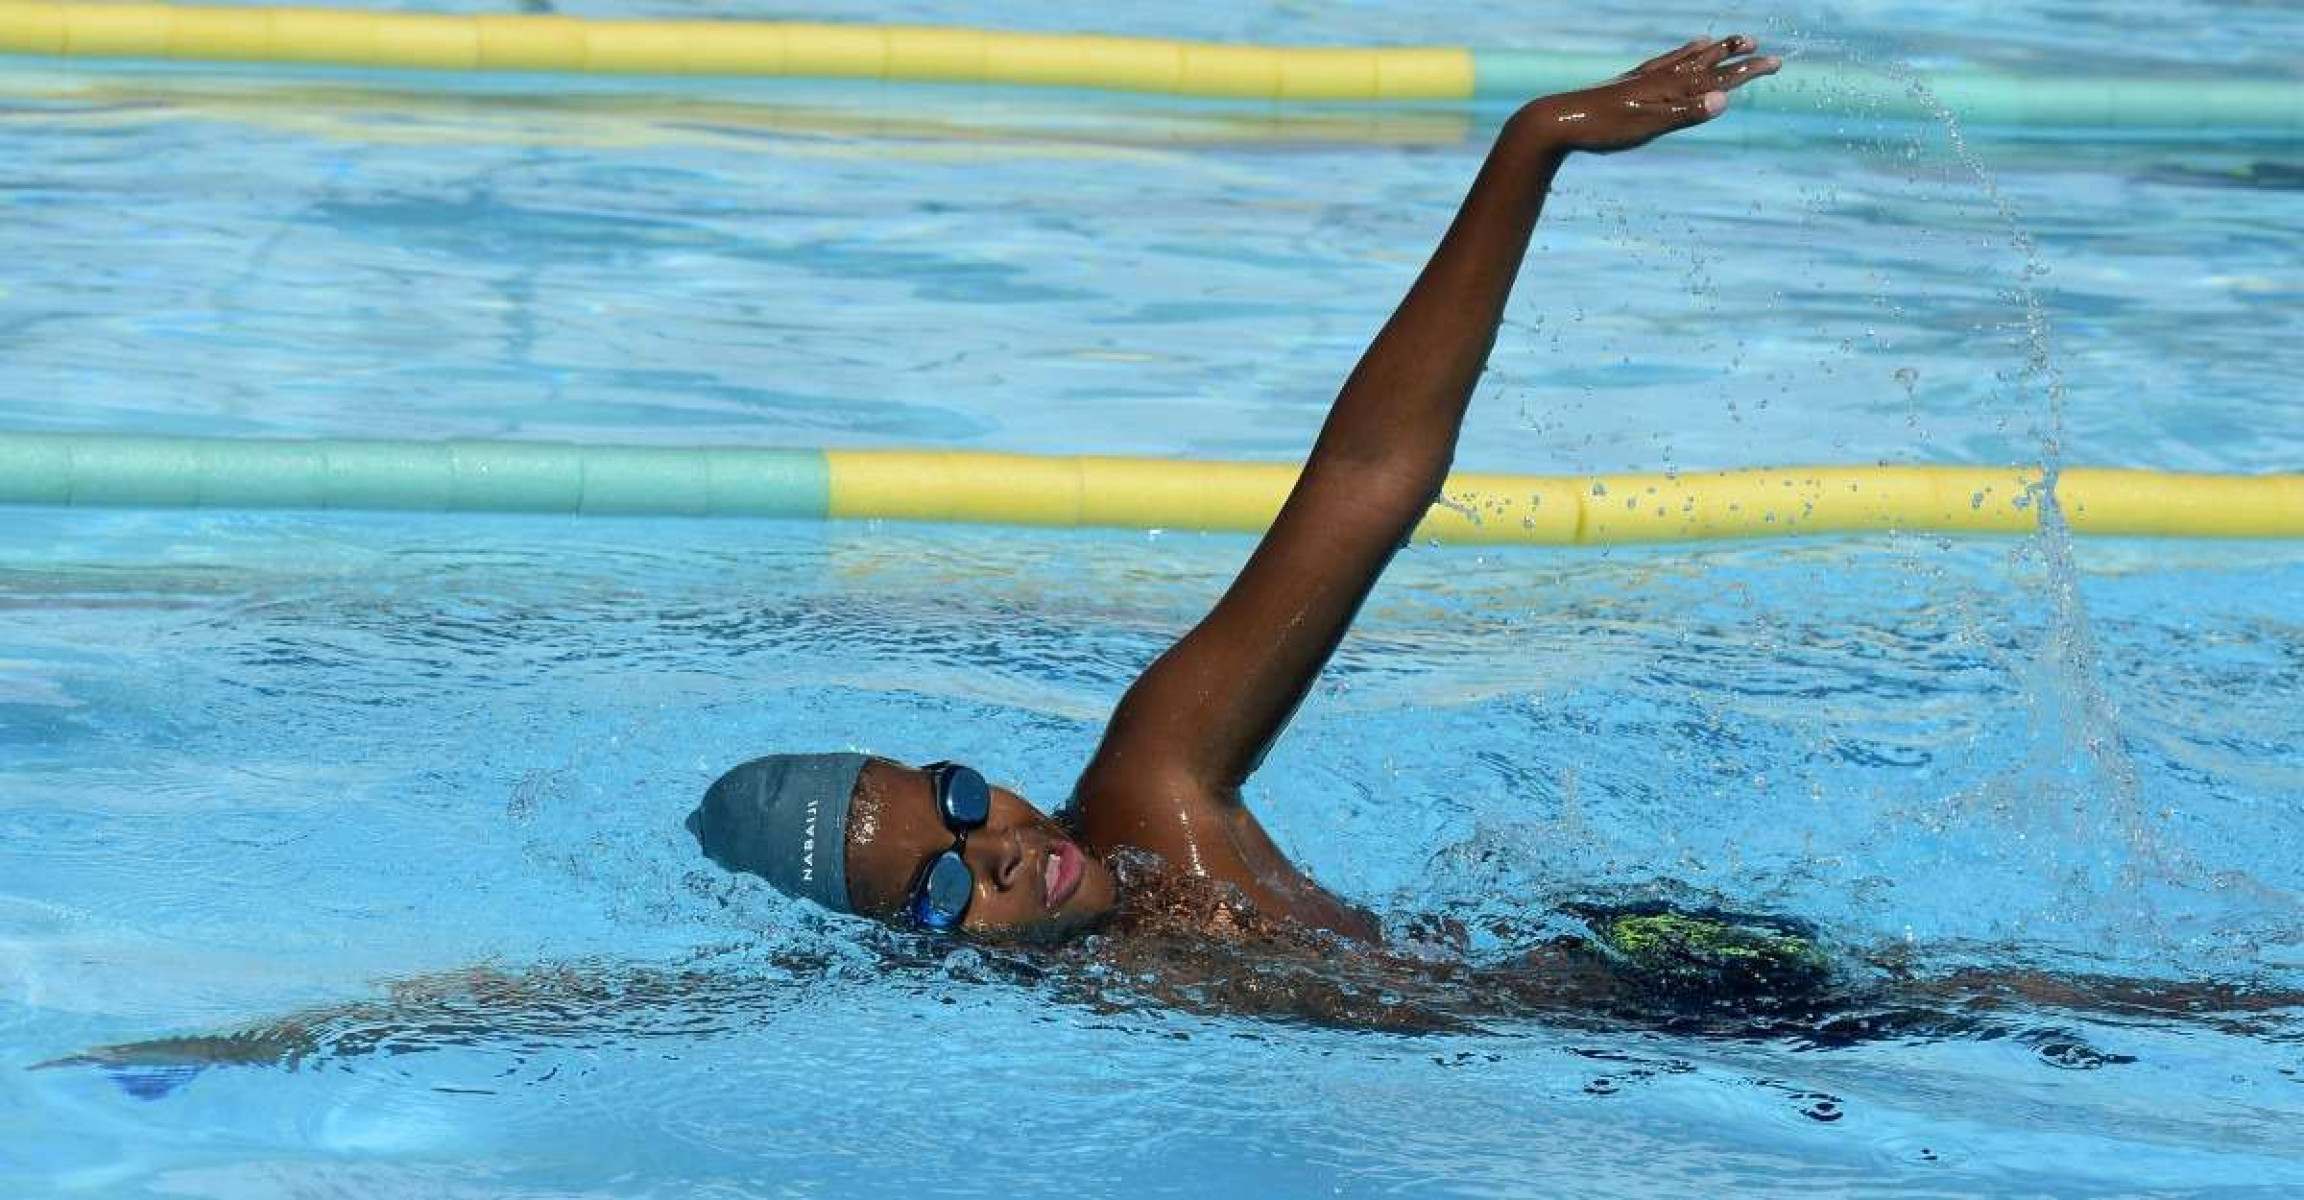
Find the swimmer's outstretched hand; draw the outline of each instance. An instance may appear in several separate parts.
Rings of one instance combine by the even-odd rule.
[[[1609,153],[1637,147],[1667,133],[1707,121],[1727,110],[1730,92],[1752,80],[1776,73],[1782,59],[1760,55],[1752,38],[1738,34],[1715,41],[1697,40],[1646,62],[1605,85],[1533,100],[1514,117],[1514,124],[1565,149]]]

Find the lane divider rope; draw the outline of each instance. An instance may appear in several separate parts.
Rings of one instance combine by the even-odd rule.
[[[734,516],[1250,532],[1265,528],[1295,482],[1298,464],[938,451],[656,447],[507,441],[277,440],[54,433],[0,433],[0,505],[221,509],[404,510],[638,516]],[[1416,536],[1446,543],[1603,545],[1884,532],[2022,534],[2039,528],[2042,473],[2036,468],[2000,466],[1814,466],[1599,476],[1453,475]],[[2226,475],[2067,467],[2055,492],[2071,529],[2082,535],[2304,539],[2304,473]]]
[[[400,13],[332,9],[0,0],[0,54],[461,71],[535,71],[680,76],[767,76],[1061,87],[1284,102],[1517,99],[1580,87],[1614,76],[1635,59],[1451,46],[1394,47],[1264,46],[1139,37],[1001,31],[953,27],[748,21],[589,19],[553,15]],[[1931,72],[1924,90],[1892,75],[1845,66],[1803,64],[1800,70],[1747,90],[1738,102],[1753,110],[1926,117],[1939,102],[1971,123],[2124,128],[2304,130],[2304,84],[2294,79],[2181,79]]]

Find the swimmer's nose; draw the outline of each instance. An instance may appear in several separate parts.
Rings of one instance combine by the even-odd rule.
[[[987,847],[994,861],[978,868],[987,874],[995,890],[1007,892],[1024,880],[1028,857],[1020,831],[1012,830],[1004,838],[986,839],[992,843]]]

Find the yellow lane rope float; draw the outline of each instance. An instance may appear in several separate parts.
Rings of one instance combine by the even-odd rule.
[[[758,516],[1252,532],[1265,529],[1298,475],[1297,464],[927,451],[651,447],[523,442],[304,441],[39,433],[0,434],[0,505],[362,509],[680,516]],[[2043,473],[2034,467],[1818,466],[1608,476],[1453,475],[1416,536],[1451,543],[1601,545],[1878,532],[2021,534],[2040,528]],[[2223,475],[2068,467],[2057,478],[2055,497],[2072,531],[2082,535],[2304,539],[2304,474]]]
[[[1619,58],[1466,47],[1271,47],[1153,38],[999,31],[946,27],[777,22],[582,19],[555,15],[453,15],[322,9],[0,1],[0,54],[325,65],[397,69],[771,76],[1063,87],[1271,101],[1420,101],[1523,97],[1589,84],[1622,70]],[[1746,92],[1740,103],[1761,110],[1927,116],[1939,105],[1971,122],[2127,128],[2253,128],[2293,133],[2304,129],[2304,85],[2293,79],[2029,77],[1971,71],[1931,72],[1924,82],[1848,66],[1819,65]]]

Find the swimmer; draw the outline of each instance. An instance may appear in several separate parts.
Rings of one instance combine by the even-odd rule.
[[[1434,500],[1450,468],[1462,420],[1553,177],[1575,155],[1621,152],[1723,115],[1737,89],[1780,68],[1746,36],[1690,42],[1596,88],[1533,100],[1508,119],[1437,250],[1342,387],[1292,493],[1226,594],[1127,689],[1063,811],[1054,817],[962,763],[912,766],[857,753],[776,755],[736,765],[710,787],[686,823],[711,860],[825,908],[884,921],[854,935],[887,976],[942,977],[946,937],[979,942],[971,971],[1105,1011],[1138,1005],[1360,1028],[1443,1031],[1527,1018],[1837,1045],[1866,1038],[1960,1034],[2024,1039],[2066,1057],[2086,1047],[2054,1025],[2012,1023],[2007,1013],[2047,1009],[2215,1024],[2244,1034],[2304,1003],[2304,994],[2230,985],[1975,970],[1928,978],[1893,961],[1829,954],[1813,930],[1784,918],[1652,905],[1568,907],[1589,933],[1490,929],[1522,950],[1474,963],[1444,921],[1417,945],[1388,943],[1374,916],[1322,888],[1284,855],[1245,804],[1243,789],[1339,644],[1375,582]],[[508,973],[483,967],[401,982],[384,999],[316,1009],[230,1032],[97,1048],[39,1065],[106,1067],[135,1095],[162,1096],[207,1065],[297,1063],[310,1057],[470,1045],[496,1038],[733,1028],[792,1006],[839,960],[822,951],[784,950],[725,969],[708,955],[679,969],[582,964]]]
[[[1254,937],[1287,926],[1370,946],[1382,940],[1376,920],[1308,878],[1273,842],[1245,801],[1243,789],[1295,712],[1387,565],[1435,501],[1451,465],[1463,420],[1554,176],[1575,156],[1621,152],[1722,116],[1736,90],[1782,65],[1743,35],[1689,42],[1595,88],[1537,99],[1508,118],[1437,250],[1342,386],[1290,496],[1227,592],[1197,625],[1150,665],[1122,697],[1060,820],[966,764],[912,766],[857,754],[778,755],[741,764],[713,784],[688,824],[711,859],[831,909],[974,938],[1058,940],[1121,914],[1131,886],[1197,892],[1204,933]]]
[[[1042,958],[1114,967],[1164,1005],[1386,1028],[1441,1028],[1514,1014],[1712,1022],[1746,1032],[1784,1020],[1850,1037],[1855,1013],[1865,1035],[1969,1023],[1973,1011],[2030,1002],[2088,1011],[2249,1014],[2299,1007],[2295,993],[2002,971],[1923,980],[1893,961],[1834,961],[1806,927],[1777,918],[1710,910],[1581,906],[1568,909],[1589,935],[1545,938],[1510,962],[1467,967],[1460,932],[1430,921],[1420,945],[1389,945],[1374,916],[1321,887],[1277,847],[1246,802],[1244,789],[1328,662],[1378,578],[1435,501],[1451,465],[1463,420],[1554,176],[1574,157],[1622,152],[1725,115],[1736,90],[1781,68],[1746,35],[1689,42],[1597,87],[1533,100],[1506,120],[1451,224],[1419,276],[1341,387],[1290,497],[1214,609],[1144,670],[1121,698],[1067,803],[1054,816],[962,763],[905,764],[858,753],[775,755],[736,765],[711,786],[686,823],[709,858],[828,909],[982,943],[1066,944],[1072,949]]]

